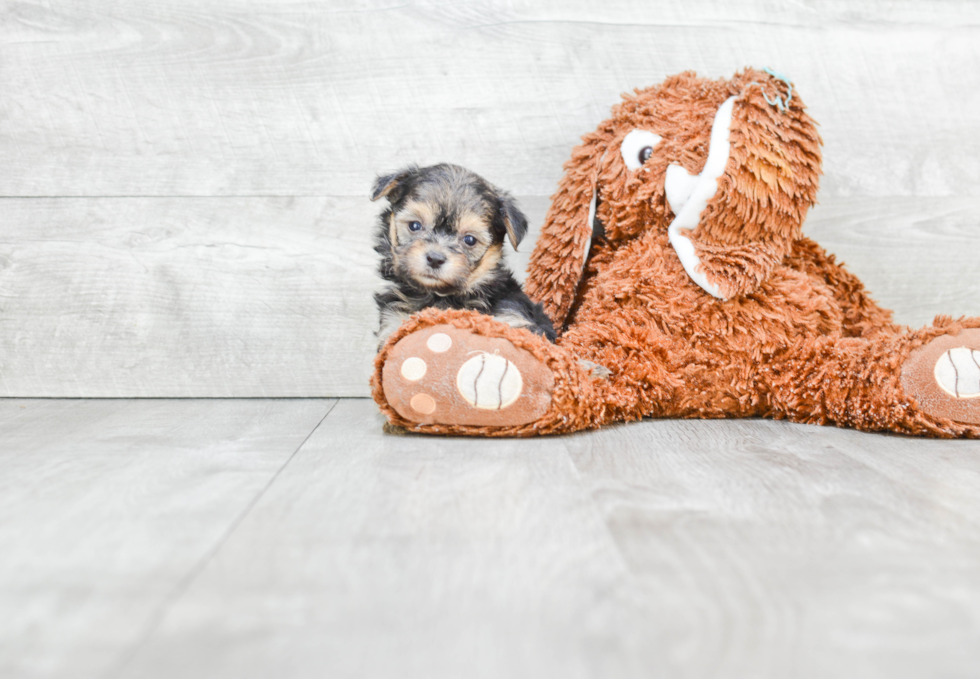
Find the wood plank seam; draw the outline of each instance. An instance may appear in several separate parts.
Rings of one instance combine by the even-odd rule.
[[[259,490],[209,550],[201,557],[163,600],[151,616],[144,630],[136,641],[126,650],[122,652],[119,662],[107,672],[106,677],[116,677],[121,675],[127,666],[149,640],[169,611],[179,600],[216,555],[266,493],[336,407],[340,399],[335,399],[326,412],[309,433],[270,478],[268,482]]]

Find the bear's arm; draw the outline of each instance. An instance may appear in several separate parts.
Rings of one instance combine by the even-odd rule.
[[[699,259],[698,270],[706,275],[709,283],[716,288],[722,299],[730,299],[754,292],[767,279],[774,268],[783,260],[785,253],[778,245],[773,243],[753,242],[740,245],[720,245],[706,242],[693,235],[690,239],[694,245],[695,251]]]

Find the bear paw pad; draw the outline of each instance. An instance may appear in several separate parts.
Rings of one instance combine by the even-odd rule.
[[[980,351],[961,346],[950,349],[941,355],[934,368],[934,374],[937,384],[952,397],[959,398],[973,398],[980,397]]]
[[[554,378],[547,366],[526,351],[501,338],[484,337],[446,324],[423,329],[403,338],[388,352],[382,372],[382,384],[387,402],[406,420],[422,424],[493,426],[509,426],[527,424],[540,418],[550,407]]]
[[[947,418],[965,424],[980,425],[980,329],[967,329],[957,334],[940,336],[912,352],[902,370],[902,382],[904,387],[917,401],[922,409],[931,415]]]

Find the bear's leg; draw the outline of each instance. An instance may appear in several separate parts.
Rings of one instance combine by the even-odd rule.
[[[897,334],[901,332],[901,327],[893,323],[892,312],[879,306],[866,291],[862,282],[816,243],[807,238],[801,238],[794,243],[793,249],[784,262],[790,268],[806,273],[821,285],[826,287],[843,312],[843,325],[844,335],[848,337],[870,337],[879,333]]]
[[[390,338],[377,357],[373,383],[375,399],[393,424],[421,433],[482,435],[487,436],[523,436],[572,431],[598,425],[602,408],[599,383],[573,354],[524,329],[515,329],[477,312],[429,309],[409,320]]]
[[[925,328],[902,335],[882,335],[872,338],[823,338],[806,341],[760,369],[770,397],[772,415],[801,422],[838,424],[868,430],[887,430],[910,434],[950,437],[980,437],[980,319],[974,318],[951,324]]]

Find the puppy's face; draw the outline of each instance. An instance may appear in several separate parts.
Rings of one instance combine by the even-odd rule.
[[[413,280],[422,287],[444,293],[462,291],[474,287],[484,275],[495,267],[501,258],[502,240],[493,236],[487,208],[473,192],[453,188],[440,183],[422,185],[415,190],[402,205],[389,216],[389,232],[394,270],[400,278]]]
[[[410,168],[395,175],[378,178],[373,199],[387,197],[392,206],[382,217],[380,238],[388,251],[390,269],[399,280],[412,282],[417,287],[443,295],[471,292],[494,272],[502,257],[503,239],[508,234],[516,245],[526,230],[526,221],[509,197],[468,170],[452,165],[439,165],[427,168]]]

